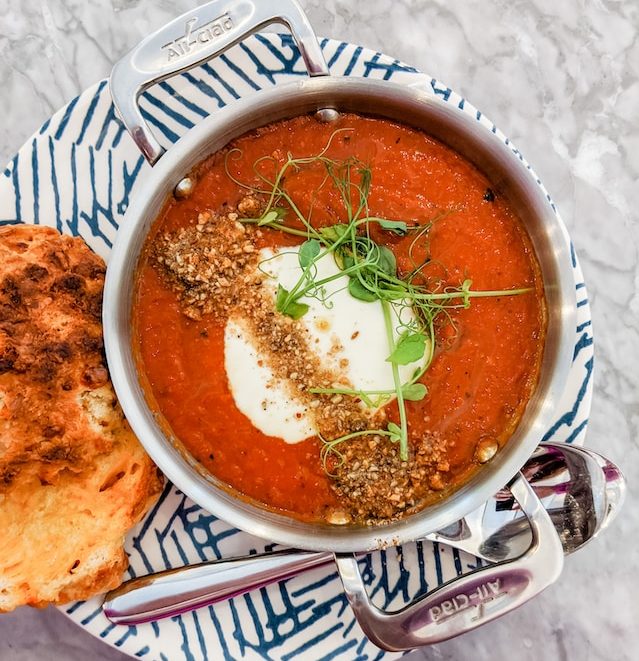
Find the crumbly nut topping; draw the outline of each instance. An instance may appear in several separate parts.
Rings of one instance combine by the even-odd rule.
[[[247,297],[247,290],[260,286],[262,277],[256,267],[258,260],[257,252],[251,234],[238,220],[235,212],[219,215],[207,211],[198,215],[197,224],[180,230],[177,234],[166,233],[156,237],[151,257],[161,270],[171,287],[176,291],[185,315],[198,321],[204,315],[211,314],[218,318],[227,318],[236,301]]]
[[[409,462],[400,459],[398,446],[379,436],[361,437],[346,444],[342,452],[343,462],[334,469],[333,487],[355,519],[371,525],[398,519],[404,514],[415,509],[431,494],[444,488],[442,474],[450,469],[444,453],[445,445],[437,435],[433,435],[427,439],[420,439],[420,444],[412,444]]]

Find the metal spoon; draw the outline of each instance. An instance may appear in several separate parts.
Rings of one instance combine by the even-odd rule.
[[[106,617],[112,622],[132,625],[179,614],[206,605],[218,602],[292,576],[304,570],[332,563],[333,553],[292,550],[285,550],[266,554],[212,561],[161,572],[130,580],[107,594],[103,606]],[[545,443],[540,446],[521,470],[549,513],[559,535],[566,554],[572,553],[592,539],[613,520],[624,499],[625,480],[617,467],[597,453],[570,445]],[[497,562],[520,556],[530,545],[532,537],[526,518],[520,514],[508,490],[497,494],[481,507],[451,526],[426,536],[429,540],[444,543],[492,562]]]
[[[625,480],[617,467],[598,453],[577,446],[545,443],[538,448],[525,465],[522,471],[549,514],[559,535],[566,555],[574,552],[592,539],[613,520],[625,497]],[[518,557],[529,547],[532,539],[527,519],[514,507],[515,503],[508,491],[498,493],[484,505],[454,524],[427,536],[430,540],[448,544],[491,562],[496,562]]]

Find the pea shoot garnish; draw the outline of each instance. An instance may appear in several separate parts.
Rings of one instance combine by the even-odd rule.
[[[325,467],[331,454],[340,460],[339,444],[363,436],[378,435],[398,444],[401,461],[408,461],[408,427],[406,401],[419,401],[427,395],[427,388],[420,380],[432,362],[435,346],[435,320],[440,314],[449,315],[450,310],[469,307],[473,298],[517,295],[531,290],[526,288],[491,291],[472,289],[472,281],[466,278],[458,287],[444,287],[439,283],[431,288],[423,273],[430,260],[414,263],[413,256],[418,242],[426,240],[432,224],[446,214],[441,214],[425,225],[412,221],[382,218],[370,214],[368,202],[372,183],[372,169],[358,158],[333,159],[327,155],[336,136],[350,129],[337,129],[316,156],[294,158],[289,152],[283,164],[271,155],[256,159],[254,170],[261,187],[248,186],[229,174],[228,163],[240,150],[234,149],[227,153],[227,174],[238,186],[266,197],[266,205],[261,215],[255,218],[239,218],[240,222],[268,228],[304,238],[297,254],[302,275],[289,290],[278,284],[275,301],[276,311],[293,319],[301,319],[309,310],[308,299],[316,299],[330,307],[325,287],[330,281],[348,276],[348,292],[356,299],[381,306],[388,345],[387,361],[392,369],[393,388],[389,390],[353,390],[346,388],[310,388],[308,392],[323,395],[341,395],[360,399],[367,407],[376,408],[396,398],[400,423],[389,422],[385,429],[371,429],[353,432],[334,439],[324,439],[321,457]],[[323,169],[324,177],[318,189],[329,186],[338,193],[343,211],[342,221],[327,227],[312,224],[312,210],[305,215],[285,188],[288,173],[319,166]],[[406,274],[399,271],[393,250],[370,237],[373,228],[391,237],[413,235],[408,254],[414,265],[413,270]],[[324,278],[318,278],[317,262],[330,255],[334,260],[339,272]],[[408,381],[402,383],[399,367],[419,363]],[[270,167],[274,168],[272,179],[264,173]]]

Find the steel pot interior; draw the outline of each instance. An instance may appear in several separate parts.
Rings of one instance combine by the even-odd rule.
[[[552,423],[555,406],[564,388],[571,362],[575,317],[575,301],[568,234],[543,191],[517,154],[493,133],[469,115],[422,90],[382,81],[330,77],[305,80],[257,93],[211,115],[172,146],[137,190],[120,229],[108,266],[104,297],[104,329],[107,358],[115,389],[132,428],[152,458],[173,483],[207,511],[245,531],[271,541],[298,548],[346,552],[367,550],[414,540],[450,524],[479,506],[508,482],[523,465]],[[261,125],[325,108],[379,116],[417,127],[446,144],[475,164],[489,179],[494,190],[506,195],[526,226],[541,265],[548,308],[548,330],[538,386],[515,433],[503,449],[467,483],[441,501],[400,521],[380,527],[348,526],[303,523],[271,511],[229,493],[218,480],[199,465],[177,439],[165,434],[156,414],[148,407],[139,380],[131,348],[131,310],[135,271],[147,233],[178,181],[207,156],[224,147],[229,141]]]

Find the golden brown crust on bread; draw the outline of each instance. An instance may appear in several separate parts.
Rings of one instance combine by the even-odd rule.
[[[111,451],[96,458],[95,466],[81,474],[65,471],[59,472],[56,485],[43,485],[33,474],[27,473],[18,477],[9,492],[0,497],[0,574],[0,613],[21,605],[44,606],[50,603],[64,603],[77,599],[84,599],[120,585],[128,561],[122,547],[126,532],[142,517],[159,493],[161,482],[156,469],[124,422],[120,431],[115,434]]]
[[[108,439],[100,431],[84,424],[79,409],[81,395],[106,383],[109,378],[104,360],[101,324],[101,302],[105,269],[102,260],[90,250],[81,239],[64,236],[51,228],[24,225],[0,228],[0,490],[10,485],[15,476],[24,469],[35,470],[44,481],[51,482],[60,469],[81,470],[87,454],[108,451]]]
[[[109,380],[102,347],[101,304],[105,266],[82,240],[62,235],[53,229],[36,226],[0,227],[0,531],[0,613],[24,604],[41,605],[83,599],[118,585],[127,562],[122,546],[125,533],[142,517],[161,489],[159,474],[127,426]]]

